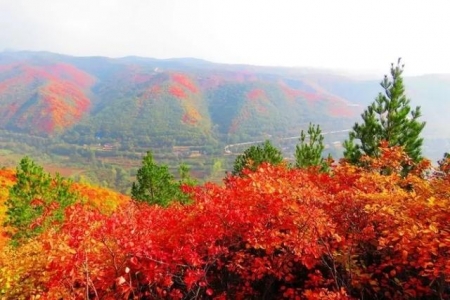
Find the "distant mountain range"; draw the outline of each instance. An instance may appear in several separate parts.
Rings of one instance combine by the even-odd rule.
[[[76,57],[44,52],[2,52],[0,56],[0,129],[31,134],[39,136],[58,137],[70,143],[91,143],[97,139],[114,140],[146,146],[191,145],[201,146],[210,143],[223,143],[256,140],[269,136],[286,136],[298,134],[301,129],[306,129],[309,122],[319,123],[324,130],[348,129],[359,119],[360,113],[376,96],[381,90],[379,83],[382,78],[371,80],[321,70],[216,64],[201,60],[188,58],[163,60],[138,57],[128,57],[117,59],[102,57]],[[406,87],[412,106],[421,105],[427,125],[425,136],[435,139],[450,139],[450,129],[447,118],[450,113],[450,75],[428,75],[405,78]]]

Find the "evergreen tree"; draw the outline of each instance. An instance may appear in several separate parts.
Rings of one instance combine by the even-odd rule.
[[[184,165],[180,166],[181,181],[177,182],[172,174],[170,173],[167,165],[158,165],[154,160],[152,152],[148,151],[142,162],[142,167],[137,172],[136,178],[137,182],[132,183],[131,194],[132,199],[141,202],[145,202],[149,204],[157,204],[162,206],[166,206],[175,200],[183,203],[188,202],[189,197],[181,191],[180,187],[185,181],[189,183],[193,182],[188,175],[189,169]]]
[[[34,236],[56,221],[62,221],[65,208],[74,203],[78,195],[70,190],[71,181],[65,179],[58,174],[54,178],[49,174],[44,172],[42,167],[38,165],[28,157],[24,157],[20,162],[16,172],[17,179],[15,184],[11,187],[6,205],[7,209],[5,226],[11,227],[13,230],[12,234],[13,240],[17,240]]]
[[[421,116],[420,107],[416,107],[413,111],[410,106],[410,100],[406,98],[402,75],[404,68],[399,58],[397,65],[391,64],[390,80],[386,74],[384,79],[380,84],[385,93],[380,93],[373,103],[362,114],[363,124],[356,123],[349,135],[349,140],[345,141],[344,146],[345,150],[344,155],[346,159],[353,163],[359,163],[360,156],[365,155],[375,157],[379,155],[379,145],[382,140],[387,141],[390,146],[402,146],[413,161],[418,163],[422,158],[422,146],[423,140],[420,135],[426,123],[418,121]]]
[[[315,125],[310,123],[306,134],[302,129],[300,136],[299,142],[296,146],[296,150],[295,155],[296,160],[295,165],[298,168],[306,168],[314,166],[320,167],[321,171],[326,171],[328,167],[327,161],[322,157],[323,151],[325,147],[323,143],[324,138],[321,130],[319,125]]]
[[[275,165],[280,163],[283,161],[283,157],[281,151],[272,145],[268,139],[261,145],[254,145],[249,148],[242,154],[237,157],[234,163],[232,174],[241,176],[243,168],[247,168],[253,171],[255,171],[261,163],[266,162]]]
[[[189,203],[191,200],[191,195],[187,194],[182,191],[182,186],[194,186],[198,184],[197,180],[191,176],[190,172],[190,168],[187,164],[183,163],[181,163],[178,170],[180,178],[180,179],[177,183],[178,190],[177,188],[178,195],[176,199],[180,202],[183,203]]]
[[[180,178],[179,185],[185,184],[191,186],[193,186],[197,184],[198,183],[197,180],[190,175],[190,168],[187,164],[183,163],[181,163],[178,170]]]

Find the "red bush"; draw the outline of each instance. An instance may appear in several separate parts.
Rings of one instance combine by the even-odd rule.
[[[399,148],[384,148],[380,159],[366,159],[368,168],[359,168],[343,162],[333,168],[331,174],[318,173],[314,170],[301,170],[280,166],[263,165],[254,173],[247,172],[245,177],[227,177],[223,187],[208,183],[198,187],[185,187],[185,192],[192,194],[195,203],[184,206],[176,204],[167,208],[134,204],[121,207],[113,215],[105,216],[96,210],[80,205],[69,208],[62,229],[43,233],[38,242],[46,250],[40,262],[47,262],[44,270],[38,270],[47,277],[36,278],[36,284],[43,281],[42,295],[52,299],[63,298],[135,299],[165,299],[204,298],[227,299],[264,298],[315,299],[383,298],[404,299],[418,298],[435,299],[448,299],[450,275],[449,183],[447,177],[427,179],[421,176],[428,164],[416,165],[414,171],[404,179],[397,171],[408,159]],[[19,263],[28,259],[25,251],[22,257],[15,257]],[[390,175],[381,175],[386,167],[393,171]]]

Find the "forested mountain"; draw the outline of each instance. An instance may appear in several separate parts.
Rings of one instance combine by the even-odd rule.
[[[98,57],[80,58],[45,53],[19,52],[15,53],[3,53],[0,58],[0,74],[1,127],[8,130],[31,132],[40,135],[57,135],[67,133],[93,137],[125,138],[131,134],[152,139],[159,142],[182,143],[189,137],[188,143],[201,143],[215,134],[232,134],[244,139],[264,134],[285,133],[290,130],[295,134],[300,126],[310,121],[329,123],[333,126],[355,117],[357,111],[352,107],[350,102],[324,90],[314,82],[309,82],[304,74],[284,75],[277,69],[236,66],[219,65],[192,59],[159,60],[130,57],[119,59],[110,59]]]
[[[281,137],[294,136],[310,122],[319,123],[325,131],[350,128],[362,110],[380,91],[378,79],[368,80],[323,70],[265,67],[217,64],[191,58],[162,60],[137,57],[128,57],[116,59],[101,57],[75,57],[43,52],[2,52],[0,56],[0,129],[44,137],[58,138],[66,143],[82,145],[98,142],[114,142],[133,147],[203,146],[256,140],[271,136]],[[405,79],[407,90],[412,99],[412,106],[421,105],[427,122],[426,134],[436,139],[450,138],[450,131],[446,125],[445,116],[450,113],[449,86],[450,76],[430,75]]]

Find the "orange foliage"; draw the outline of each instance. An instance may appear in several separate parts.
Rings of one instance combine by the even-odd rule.
[[[186,94],[182,88],[178,86],[170,86],[169,89],[170,94],[171,94],[176,97],[180,99],[182,99],[186,98],[187,95]]]
[[[42,125],[47,133],[51,133],[55,130],[66,128],[71,126],[81,119],[84,113],[89,109],[90,101],[82,92],[70,85],[66,84],[62,84],[55,82],[56,83],[51,83],[40,89],[43,101],[42,109],[39,115],[35,116],[35,122],[37,126]]]
[[[16,181],[15,171],[11,169],[1,168],[0,169],[0,186],[4,188],[9,187]]]
[[[169,86],[169,93],[179,99],[184,100],[191,100],[189,101],[183,101],[182,104],[186,113],[182,117],[182,122],[186,124],[193,125],[197,124],[202,118],[198,110],[194,107],[194,103],[192,99],[188,99],[188,95],[186,92],[185,88],[192,93],[197,93],[198,89],[194,83],[186,75],[178,73],[174,73],[176,74],[172,74],[172,78],[177,84]]]
[[[180,73],[175,73],[173,74],[172,75],[172,79],[177,83],[186,88],[193,93],[197,93],[198,92],[198,88],[197,87],[188,76],[185,75]]]
[[[192,205],[175,204],[167,208],[129,202],[110,215],[105,215],[89,206],[75,205],[66,211],[66,221],[59,230],[53,229],[43,233],[30,249],[21,248],[14,257],[17,264],[25,264],[35,280],[29,280],[24,296],[31,296],[30,288],[35,286],[41,296],[50,299],[83,299],[87,297],[102,299],[184,299],[188,298],[241,299],[258,298],[283,299],[448,299],[450,276],[450,187],[449,176],[428,177],[429,161],[413,165],[401,149],[382,144],[380,158],[365,158],[365,167],[356,167],[343,161],[332,167],[331,173],[320,173],[313,169],[291,169],[284,165],[274,166],[263,164],[253,173],[245,169],[245,177],[227,177],[223,187],[208,183],[201,186],[184,188],[194,199]],[[403,166],[410,163],[412,170],[405,178],[399,174]],[[16,263],[10,262],[1,272],[11,272]],[[34,251],[33,261],[26,255],[27,251]],[[9,284],[13,288],[19,286],[12,280]],[[43,249],[42,255],[32,249]]]
[[[201,116],[199,112],[191,105],[186,104],[185,107],[186,112],[183,116],[182,120],[184,123],[193,125],[198,123],[201,119]]]
[[[55,130],[71,126],[80,119],[90,106],[90,101],[84,92],[94,84],[95,78],[71,65],[59,63],[53,65],[39,66],[16,64],[8,70],[17,69],[18,74],[11,78],[0,83],[0,94],[9,91],[7,90],[17,91],[17,87],[30,85],[33,81],[39,81],[38,96],[39,106],[30,108],[19,116],[16,126],[23,127],[22,121],[26,119],[31,119],[34,126],[33,130],[39,130],[43,129],[46,133],[51,133]],[[23,104],[24,103],[18,102],[8,108],[7,112],[2,115],[7,120],[13,118]]]
[[[117,206],[125,205],[130,201],[129,197],[113,191],[104,188],[92,186],[85,184],[77,183],[73,183],[70,190],[77,192],[80,197],[80,202],[98,209],[103,213],[109,214],[116,210]],[[5,213],[5,202],[8,198],[9,190],[16,182],[15,170],[9,169],[0,169],[0,226],[4,223]],[[5,230],[2,229],[0,237],[0,250],[4,247],[9,240],[9,238],[4,234]]]
[[[5,220],[5,216],[6,210],[5,203],[8,198],[9,193],[9,189],[13,186],[16,180],[15,171],[10,169],[0,169],[0,225],[1,227]],[[0,251],[4,247],[9,240],[5,233],[6,232],[2,226],[2,229],[0,232]]]
[[[174,96],[178,98],[185,98],[187,97],[186,93],[184,89],[188,89],[191,93],[195,93],[199,92],[197,86],[193,83],[191,79],[185,75],[180,73],[173,73],[171,77],[176,84],[171,86],[168,91]]]
[[[440,161],[439,162],[439,170],[445,174],[450,174],[450,157],[445,157]]]
[[[57,64],[46,67],[44,77],[51,79],[60,81],[69,82],[82,89],[86,89],[90,87],[90,86],[94,84],[95,80],[92,76],[82,71],[71,65],[62,63]]]
[[[130,200],[130,197],[121,194],[104,188],[77,183],[73,183],[71,187],[73,191],[78,192],[81,198],[82,202],[87,204],[90,206],[98,208],[103,213],[109,214],[116,210],[120,206],[127,204]]]

